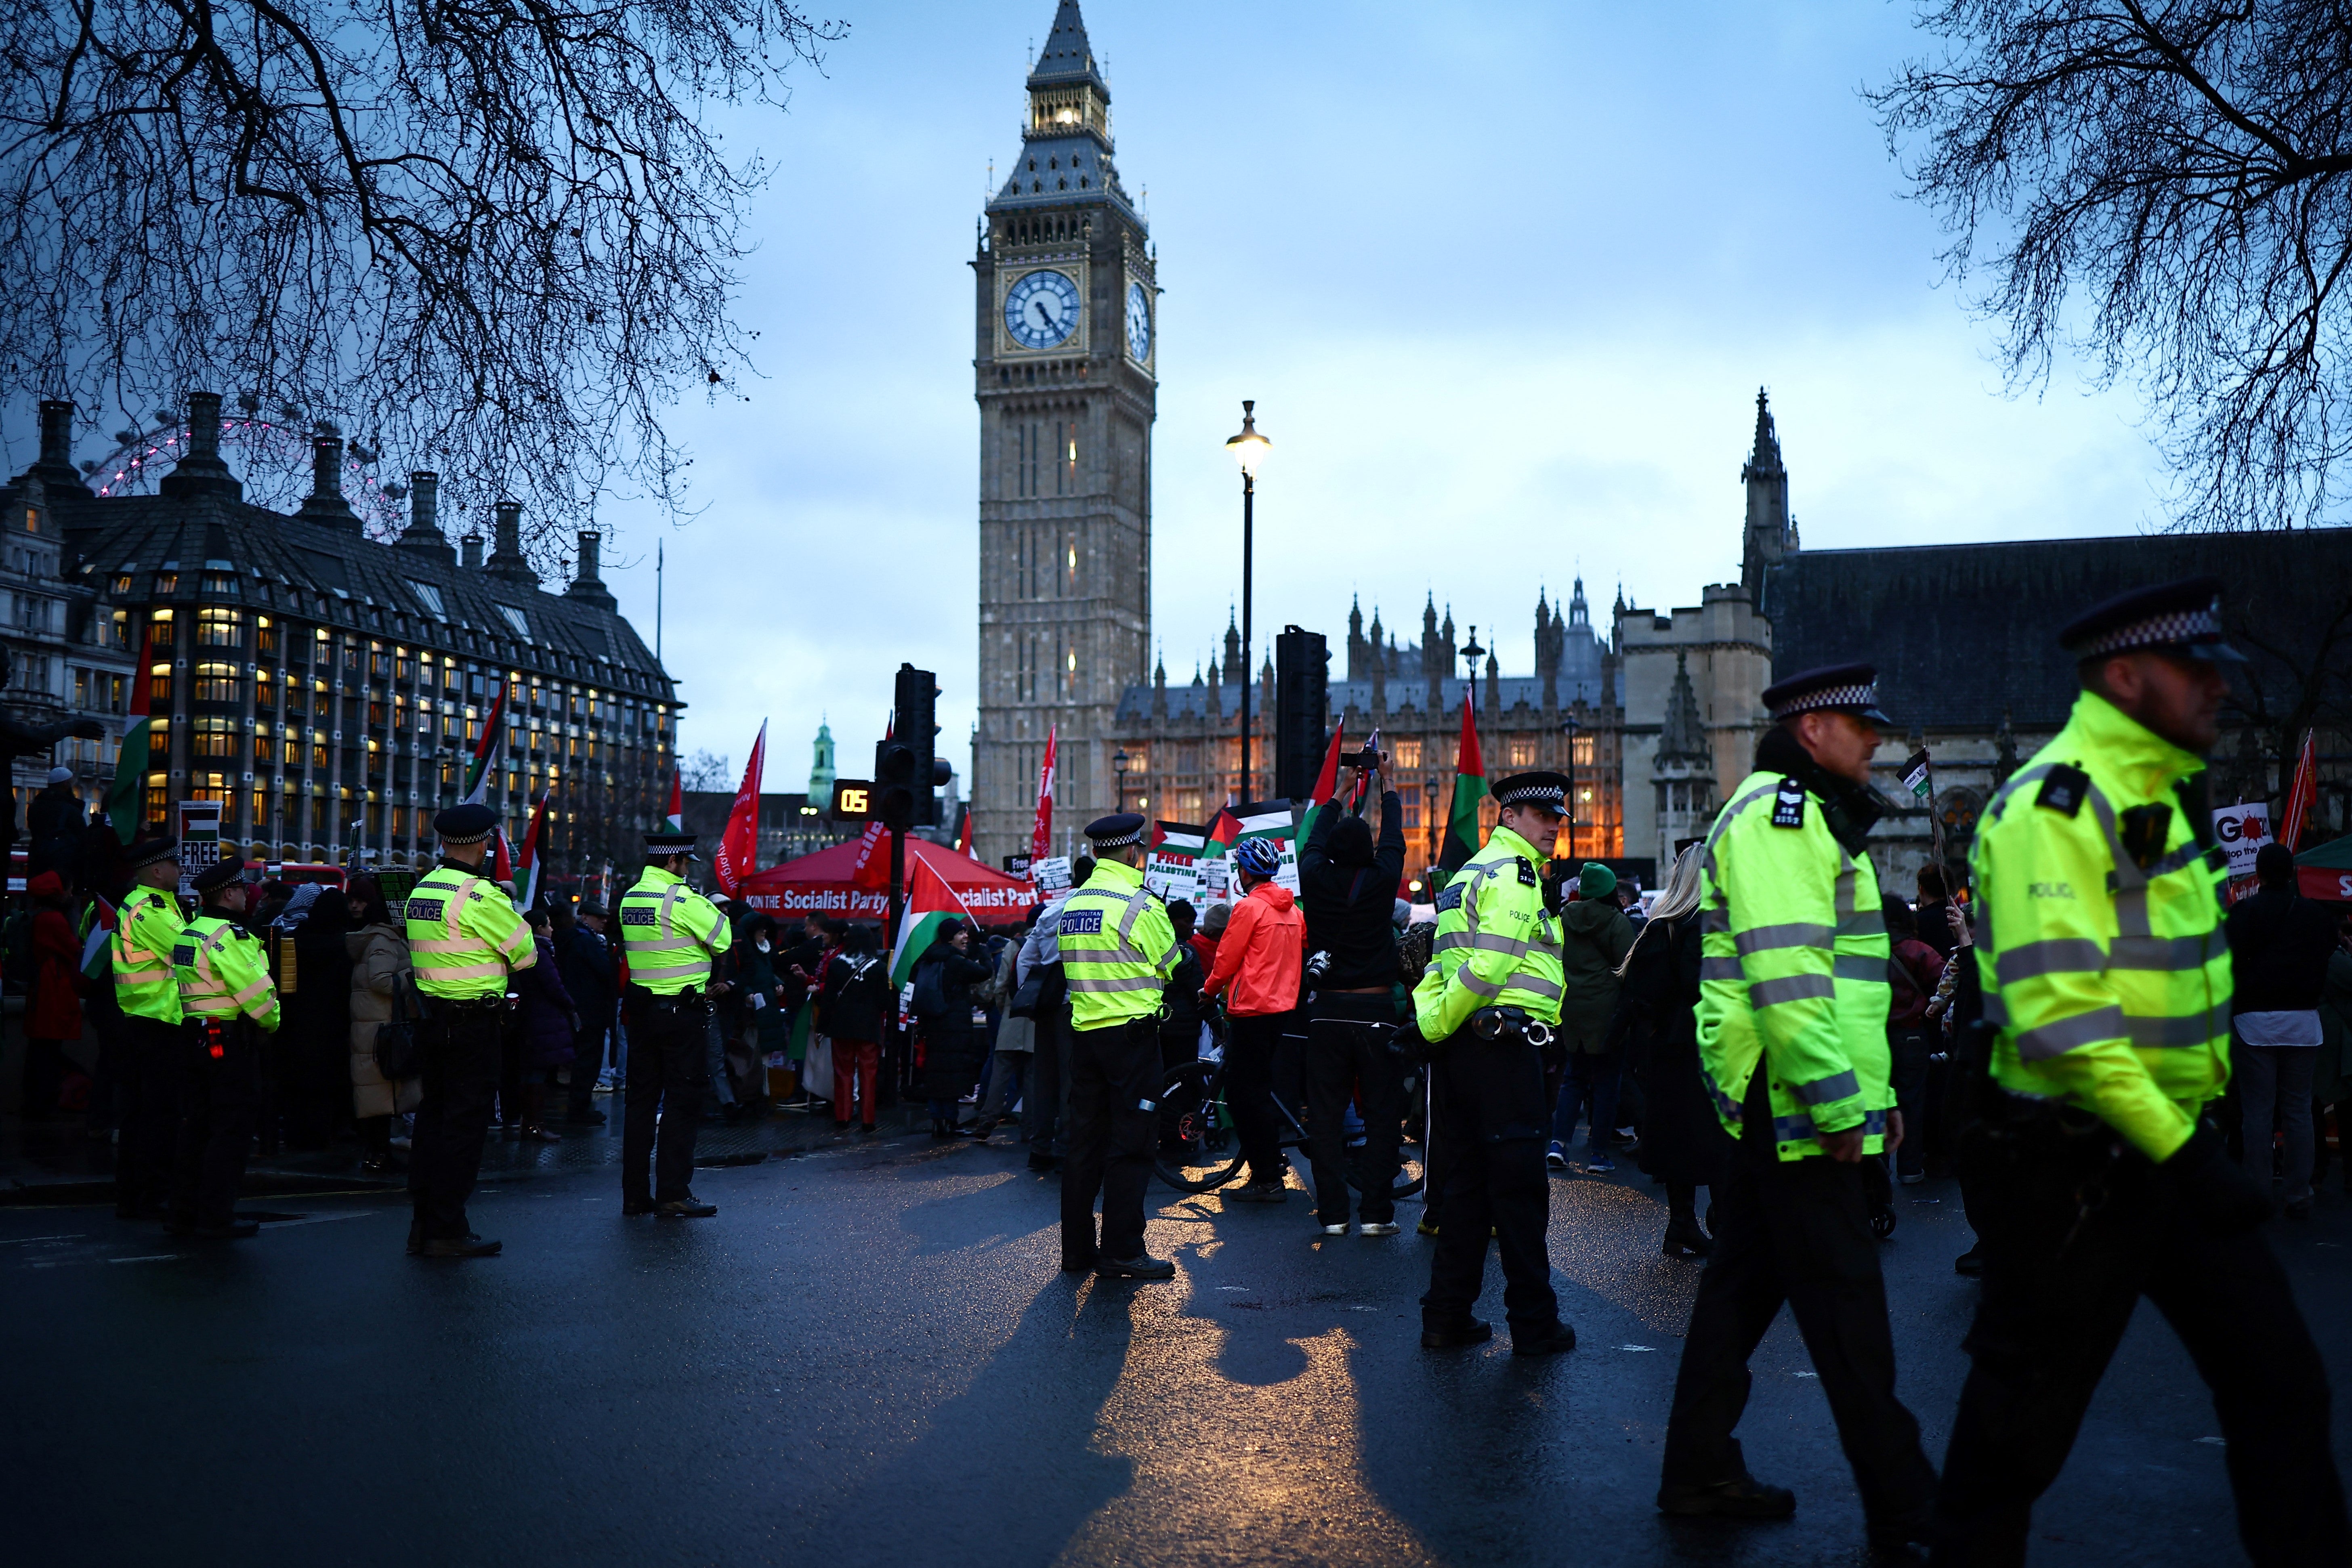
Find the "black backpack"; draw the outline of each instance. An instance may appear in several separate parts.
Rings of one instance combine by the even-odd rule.
[[[928,1022],[945,1016],[950,1009],[944,992],[943,973],[944,963],[938,960],[928,960],[918,965],[913,981],[913,1005],[917,1016]]]

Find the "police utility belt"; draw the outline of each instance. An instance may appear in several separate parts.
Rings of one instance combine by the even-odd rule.
[[[416,999],[426,1019],[433,1022],[452,1023],[464,1019],[478,1018],[512,1011],[519,1006],[520,998],[512,994],[457,998],[433,996],[420,990],[416,994]]]
[[[231,1041],[250,1041],[256,1032],[252,1020],[241,1013],[219,1016],[190,1016],[184,1018],[183,1026],[192,1040],[204,1047],[208,1058],[215,1061],[224,1059]]]
[[[1539,1049],[1550,1047],[1556,1036],[1552,1026],[1519,1006],[1484,1006],[1472,1014],[1465,1026],[1472,1037],[1486,1043],[1521,1042]]]
[[[690,987],[671,994],[659,994],[634,982],[627,986],[625,994],[626,1005],[635,1008],[663,1012],[706,1008],[710,1000],[705,988]]]

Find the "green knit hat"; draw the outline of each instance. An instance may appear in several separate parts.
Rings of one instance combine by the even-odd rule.
[[[1586,900],[1597,900],[1608,898],[1615,892],[1618,879],[1610,868],[1597,861],[1588,861],[1582,866],[1579,877],[1580,897]]]

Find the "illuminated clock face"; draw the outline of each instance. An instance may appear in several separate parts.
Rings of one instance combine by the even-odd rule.
[[[1071,336],[1078,322],[1081,300],[1078,289],[1068,276],[1055,270],[1043,269],[1028,273],[1016,282],[1006,296],[1004,310],[1006,329],[1014,341],[1028,349],[1046,349],[1060,344]]]
[[[1126,295],[1125,322],[1128,346],[1131,356],[1139,363],[1149,363],[1151,345],[1152,326],[1150,318],[1149,291],[1139,282],[1131,282]]]

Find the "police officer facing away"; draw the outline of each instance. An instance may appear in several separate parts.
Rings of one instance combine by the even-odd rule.
[[[731,931],[719,908],[687,887],[683,877],[695,856],[693,834],[662,833],[646,835],[647,866],[619,905],[619,924],[629,975],[622,1006],[630,1045],[623,1145],[624,1215],[677,1218],[715,1216],[717,1206],[698,1200],[689,1189],[706,1067],[712,996],[726,987],[711,979],[713,959],[730,947]]]
[[[1697,1022],[1702,1063],[1723,1124],[1740,1141],[1715,1197],[1717,1243],[1702,1276],[1675,1385],[1657,1507],[1668,1514],[1777,1520],[1794,1513],[1793,1494],[1751,1479],[1733,1435],[1750,1389],[1747,1361],[1785,1300],[1793,1310],[1855,1474],[1873,1547],[1910,1554],[1930,1528],[1936,1483],[1911,1413],[1895,1398],[1894,1350],[1863,1164],[1903,1135],[1890,1087],[1888,939],[1865,837],[1883,807],[1867,782],[1882,724],[1871,667],[1849,664],[1794,675],[1762,694],[1774,722],[1756,747],[1757,770],[1739,784],[1710,832],[1701,857],[1702,963]]]
[[[1171,1279],[1175,1266],[1145,1252],[1143,1198],[1151,1170],[1157,1107],[1163,1074],[1158,1038],[1162,991],[1178,961],[1174,932],[1164,905],[1142,882],[1145,818],[1132,813],[1097,818],[1085,829],[1097,860],[1094,874],[1062,903],[1055,940],[1069,994],[1073,1035],[1068,1090],[1069,1152],[1062,1190],[1062,1268],[1141,1279]],[[1102,1200],[1101,1235],[1097,1244],[1094,1209],[1098,1191]]]
[[[422,1099],[417,1110],[410,1158],[410,1189],[414,1210],[408,1253],[442,1258],[495,1256],[501,1245],[472,1233],[465,1208],[478,1175],[492,1104],[500,1077],[504,1035],[513,1022],[506,1000],[509,975],[536,963],[530,930],[499,887],[480,874],[497,817],[488,806],[468,804],[443,810],[433,824],[443,847],[439,864],[416,883],[405,904],[405,930],[425,1020],[418,1032],[422,1063]]]
[[[1555,772],[1529,772],[1501,779],[1494,789],[1502,816],[1487,844],[1455,873],[1440,894],[1433,958],[1413,994],[1419,1028],[1433,1052],[1431,1166],[1445,1173],[1442,1221],[1423,1309],[1423,1346],[1434,1350],[1490,1341],[1491,1326],[1471,1315],[1482,1286],[1490,1231],[1496,1244],[1506,1280],[1505,1305],[1516,1354],[1540,1354],[1572,1350],[1574,1331],[1559,1320],[1548,1258],[1549,1185],[1543,1155],[1549,1120],[1541,1054],[1558,1023],[1562,975],[1559,927],[1540,876],[1564,817],[1567,779]]]
[[[125,1032],[129,1080],[117,1173],[117,1214],[125,1219],[163,1216],[173,1163],[184,1055],[181,1004],[173,968],[175,946],[185,923],[175,893],[181,873],[178,840],[165,837],[135,843],[125,855],[135,882],[118,912],[118,924],[110,942],[112,982]]]
[[[2032,1504],[2059,1474],[2092,1395],[2141,1296],[2161,1310],[2214,1394],[2245,1550],[2255,1564],[2342,1564],[2347,1558],[2347,1503],[2332,1454],[2326,1372],[2279,1264],[2258,1229],[2269,1198],[2230,1161],[2202,1110],[2228,1079],[2232,974],[2209,842],[2203,755],[2216,742],[2226,683],[2217,662],[2242,658],[2223,639],[2217,579],[2199,578],[2133,593],[2088,611],[2061,632],[2083,685],[2068,724],[1993,796],[1974,841],[1971,864],[1984,912],[1977,954],[1992,1046],[1981,1110],[1963,1142],[1983,1257],[1983,1295],[1967,1346],[1972,1359],[1947,1458],[1937,1537],[1937,1563],[2013,1564],[2024,1561]]]
[[[257,940],[235,921],[247,903],[241,860],[230,858],[208,868],[193,880],[204,907],[175,941],[173,972],[182,1011],[182,1101],[169,1231],[216,1239],[253,1236],[259,1226],[236,1217],[235,1210],[258,1104],[259,1035],[277,1031],[280,1009],[264,951]]]

